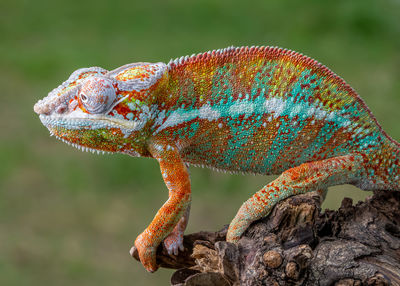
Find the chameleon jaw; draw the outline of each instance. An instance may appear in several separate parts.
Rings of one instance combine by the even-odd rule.
[[[101,146],[96,143],[90,143],[91,139],[88,144],[82,142],[81,137],[91,138],[84,135],[87,132],[96,134],[96,129],[101,133],[105,131],[115,133],[115,129],[121,135],[121,139],[128,138],[136,130],[141,129],[141,121],[131,121],[115,118],[111,116],[102,114],[87,114],[77,110],[66,115],[54,113],[50,115],[40,114],[39,117],[42,123],[50,132],[51,136],[54,136],[64,142],[82,151],[102,153],[114,153],[118,151],[113,148],[109,148],[105,145],[101,144]]]
[[[111,116],[102,114],[90,114],[84,113],[80,111],[73,111],[67,115],[51,114],[52,115],[40,114],[39,117],[43,125],[44,125],[48,128],[53,128],[62,127],[68,129],[80,129],[84,130],[93,129],[100,129],[102,128],[107,129],[114,128],[123,129],[127,131],[134,131],[139,130],[141,126],[140,121],[130,121],[122,119],[115,118]]]

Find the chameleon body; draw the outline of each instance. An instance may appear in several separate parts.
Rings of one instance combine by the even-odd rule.
[[[385,133],[363,101],[349,85],[323,65],[297,52],[273,47],[232,47],[180,58],[167,63],[141,63],[129,64],[111,71],[96,67],[77,70],[65,82],[36,104],[34,109],[45,126],[58,138],[83,150],[126,153],[132,156],[153,157],[159,162],[162,175],[169,192],[169,198],[159,210],[151,223],[135,242],[142,263],[148,271],[156,271],[155,250],[163,240],[170,254],[177,254],[182,247],[183,232],[188,220],[191,198],[190,180],[187,170],[188,165],[204,166],[223,171],[262,174],[281,174],[278,178],[264,187],[242,205],[229,227],[227,241],[236,242],[251,222],[268,214],[277,202],[289,196],[316,190],[323,196],[328,186],[349,183],[366,190],[400,190],[399,144]]]

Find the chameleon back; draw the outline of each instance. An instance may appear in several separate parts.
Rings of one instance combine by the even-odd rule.
[[[166,109],[165,120],[155,128],[154,133],[159,133],[179,143],[182,156],[186,162],[232,172],[246,172],[264,174],[277,174],[305,162],[317,161],[350,153],[359,152],[366,156],[367,162],[381,157],[383,145],[395,152],[398,148],[398,143],[386,135],[364,102],[347,83],[327,68],[316,61],[298,53],[278,48],[264,47],[242,48],[229,48],[178,59],[169,63],[169,84],[167,90],[159,98],[159,102],[163,102]],[[392,167],[398,172],[398,163]],[[396,153],[392,159],[399,158]],[[386,170],[388,166],[384,165],[382,170]]]

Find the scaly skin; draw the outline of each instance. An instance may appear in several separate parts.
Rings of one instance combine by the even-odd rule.
[[[40,116],[41,121],[57,138],[84,150],[126,153],[132,156],[153,157],[159,162],[162,175],[169,192],[169,198],[157,213],[150,225],[135,241],[142,264],[150,272],[157,270],[155,255],[156,248],[163,240],[170,254],[176,254],[182,247],[182,236],[188,220],[191,192],[187,165],[200,165],[224,171],[263,174],[282,174],[277,179],[266,186],[244,203],[230,225],[226,240],[236,242],[251,222],[268,214],[275,204],[288,196],[313,191],[323,194],[329,186],[347,183],[353,184],[365,190],[400,190],[399,144],[385,133],[369,110],[353,89],[326,67],[311,59],[298,53],[282,49],[267,47],[234,47],[172,60],[168,65],[143,63],[132,64],[110,71],[99,68],[82,69],[74,72],[68,80],[35,105],[34,109]]]

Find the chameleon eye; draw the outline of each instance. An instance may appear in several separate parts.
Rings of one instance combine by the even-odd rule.
[[[85,94],[81,93],[80,96],[80,97],[82,101],[82,102],[86,102],[87,100],[87,96]]]
[[[116,93],[111,81],[105,78],[93,77],[89,78],[83,82],[80,94],[80,100],[84,107],[89,113],[96,114],[100,114],[106,112],[115,101],[116,99]]]

